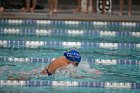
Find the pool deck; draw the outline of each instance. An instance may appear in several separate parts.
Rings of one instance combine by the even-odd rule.
[[[93,15],[92,13],[86,14],[85,14],[81,12],[77,13],[73,13],[71,10],[65,11],[59,11],[57,15],[50,16],[48,13],[48,11],[40,10],[39,10],[34,13],[25,13],[19,12],[15,10],[13,11],[9,11],[0,13],[0,19],[34,19],[49,20],[79,20],[94,21],[117,21],[132,22],[140,22],[140,11],[134,11],[132,12],[132,16],[128,16],[125,10],[125,14],[121,16],[120,16],[117,14],[120,12],[116,11],[110,14],[105,14],[103,15],[100,13]]]

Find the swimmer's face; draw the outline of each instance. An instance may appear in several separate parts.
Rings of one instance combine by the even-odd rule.
[[[76,67],[78,67],[78,64],[80,63],[75,62],[71,62],[72,65]]]

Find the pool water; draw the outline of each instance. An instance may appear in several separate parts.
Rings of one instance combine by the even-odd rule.
[[[11,93],[47,93],[45,92],[49,93],[53,93],[51,92],[56,93],[60,93],[58,92],[65,93],[79,93],[77,92],[82,93],[111,93],[109,92],[114,93],[119,93],[117,92],[122,93],[139,93],[139,90],[123,89],[111,89],[107,88],[109,89],[100,88],[96,88],[82,87],[77,87],[79,88],[75,87],[63,87],[65,86],[61,87],[48,87],[44,86],[46,87],[42,86],[44,87],[11,87],[1,88],[0,92],[3,93],[6,91],[9,91]]]
[[[41,86],[41,84],[38,86],[33,86],[32,84],[29,86],[17,86],[1,85],[4,83],[0,83],[0,92],[21,93],[26,93],[51,92],[56,93],[60,92],[71,93],[78,93],[76,92],[84,93],[88,93],[92,92],[99,93],[105,92],[106,93],[115,93],[119,92],[126,93],[139,93],[140,83],[140,31],[140,23],[136,22],[109,22],[87,21],[77,21],[43,20],[21,20],[1,19],[0,22],[0,81],[4,80],[7,85],[7,80],[9,75],[13,75],[18,76],[22,73],[26,73],[36,68],[43,68],[50,63],[50,59],[62,56],[63,52],[71,49],[75,49],[79,51],[82,57],[82,61],[80,66],[78,68],[78,74],[84,78],[73,78],[64,73],[59,73],[48,78],[42,76],[38,77],[33,75],[31,80],[36,81],[47,81],[54,82],[52,81],[77,82],[89,82],[87,83],[96,82],[102,82],[101,85],[94,86],[86,85],[86,83],[77,83],[80,85],[76,86],[60,86],[56,86],[53,84],[46,86]],[[100,71],[104,73],[100,75],[91,74],[83,72],[82,69],[87,66],[89,66]],[[132,84],[131,87],[122,88],[121,86],[119,87],[120,83]],[[119,85],[115,85],[115,87],[109,87],[106,82],[113,83],[119,83]]]

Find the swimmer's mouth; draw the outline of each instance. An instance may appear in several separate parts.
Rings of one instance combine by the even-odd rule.
[[[75,63],[76,68],[79,64],[80,63]]]

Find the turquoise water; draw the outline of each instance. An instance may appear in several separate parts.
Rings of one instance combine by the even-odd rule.
[[[56,93],[60,93],[58,92],[63,93],[79,93],[77,92],[82,93],[119,93],[117,92],[122,93],[139,93],[139,90],[123,89],[108,89],[110,88],[106,89],[100,88],[94,88],[82,87],[76,88],[78,87],[8,87],[4,88],[1,88],[0,92],[2,92],[2,93],[6,91],[9,91],[11,93],[47,93],[45,92],[49,93],[53,93],[51,92]]]
[[[56,87],[7,87],[7,89],[2,88],[0,92],[10,91],[8,92],[12,93],[40,93],[38,92],[43,93],[47,93],[45,92],[49,93],[53,93],[51,92],[56,93],[60,93],[58,92],[65,93],[77,93],[77,91],[80,93],[119,93],[117,92],[122,93],[139,93],[139,90],[124,89],[110,89],[96,88],[78,87],[80,88],[74,87],[58,87],[60,88]],[[33,91],[34,89],[34,92]]]
[[[107,24],[101,25],[96,25],[91,22],[84,22],[77,25],[68,24],[64,24],[64,21],[51,21],[51,24],[36,24],[36,20],[23,20],[23,24],[15,24],[10,23],[6,20],[1,20],[0,25],[1,25],[0,30],[0,40],[5,40],[18,41],[16,40],[25,41],[44,41],[51,42],[49,41],[56,42],[78,42],[101,43],[123,43],[140,44],[140,36],[132,36],[132,32],[139,32],[140,28],[140,24],[127,26],[125,24],[123,27],[121,22],[107,22]],[[37,80],[66,81],[89,82],[116,82],[121,83],[119,82],[126,83],[140,83],[140,68],[139,64],[117,64],[109,65],[99,64],[82,61],[84,63],[89,65],[93,68],[98,69],[104,73],[101,75],[97,75],[86,73],[78,73],[84,77],[84,78],[79,79],[61,75],[57,76],[53,76],[50,78],[45,78],[43,77],[37,78],[34,76],[31,78],[36,78]],[[22,86],[24,87],[18,86],[15,87],[11,86],[0,86],[0,92],[21,93],[30,93],[47,92],[45,91],[56,93],[60,92],[71,93],[78,93],[76,92],[85,93],[103,93],[101,92],[110,93],[115,93],[119,92],[126,93],[139,93],[140,91],[139,89],[134,90],[136,89],[102,88],[80,87],[58,87],[54,86],[46,87],[42,86],[35,88],[37,87]],[[132,47],[114,48],[106,48],[94,47],[90,46],[76,48],[81,54],[83,60],[90,59],[121,60],[136,60],[140,61],[140,49]],[[4,47],[0,44],[0,57],[3,58],[11,58],[9,57],[16,58],[54,58],[62,55],[64,51],[75,48],[75,47],[68,48],[68,47],[55,46],[49,45],[48,47],[30,48],[25,47],[21,48],[15,47],[11,45],[11,47]],[[41,67],[42,68],[50,63],[38,62],[11,62],[7,61],[0,61],[0,80],[7,80],[8,76],[12,73],[16,73],[16,75],[22,72],[27,72],[33,69]],[[35,34],[36,29],[44,29],[51,30],[51,34],[43,36],[39,36]],[[27,31],[21,33],[15,34],[4,33],[5,29],[26,29]],[[82,31],[85,33],[76,35],[72,34],[67,34],[68,31],[74,31]],[[101,33],[106,31],[109,32],[116,32],[115,36],[109,35],[102,36]]]

